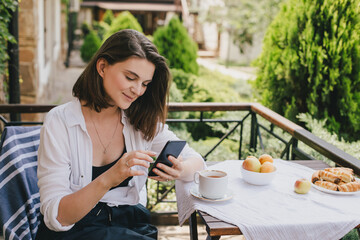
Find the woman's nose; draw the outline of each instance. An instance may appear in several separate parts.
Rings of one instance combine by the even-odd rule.
[[[131,91],[135,94],[139,96],[140,94],[141,96],[142,88],[142,84],[141,82],[139,83],[134,83],[134,84],[131,89]]]

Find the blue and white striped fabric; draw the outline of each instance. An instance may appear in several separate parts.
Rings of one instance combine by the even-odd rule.
[[[39,190],[37,184],[37,151],[40,139],[40,130],[41,126],[35,126],[29,127],[18,126],[14,127],[5,127],[1,137],[0,154],[0,223],[2,227],[2,233],[5,239],[19,239],[23,240],[28,239],[35,239],[36,234],[39,222],[40,210],[40,199]]]

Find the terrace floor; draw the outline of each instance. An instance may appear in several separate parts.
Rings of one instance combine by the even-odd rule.
[[[159,231],[159,240],[186,240],[190,239],[189,225],[185,225],[181,227],[179,226],[172,225],[170,226],[157,226]],[[206,232],[205,227],[204,225],[198,225],[198,239],[201,240],[205,240],[207,236]],[[246,239],[242,236],[223,236],[222,235],[221,240],[244,240]]]
[[[152,218],[151,220],[153,224],[157,226],[159,232],[158,237],[159,240],[186,240],[190,239],[190,231],[189,226],[186,221],[183,226],[179,226],[178,218],[177,214],[168,214],[164,213],[162,214],[152,213]],[[203,225],[201,220],[198,216],[198,240],[205,240],[207,236],[205,225]],[[244,236],[224,236],[220,239],[229,240],[245,240]]]

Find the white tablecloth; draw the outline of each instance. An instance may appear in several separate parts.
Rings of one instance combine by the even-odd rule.
[[[221,220],[237,225],[247,240],[256,239],[296,240],[327,239],[332,240],[341,238],[360,223],[360,194],[342,196],[321,192],[313,187],[308,194],[298,194],[294,192],[294,184],[297,179],[305,177],[310,180],[314,170],[304,166],[287,161],[275,159],[274,163],[278,172],[275,178],[270,185],[258,186],[248,184],[242,178],[240,168],[243,161],[237,160],[228,160],[212,166],[208,168],[226,171],[229,177],[229,187],[233,193],[233,199],[222,202],[211,202],[198,199],[192,196],[189,191],[196,183],[176,181],[176,191],[180,226],[184,223],[195,210],[201,210]]]

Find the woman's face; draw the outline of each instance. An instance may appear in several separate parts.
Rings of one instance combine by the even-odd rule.
[[[111,65],[104,59],[99,59],[97,63],[97,68],[98,72],[103,79],[103,84],[106,92],[113,101],[109,103],[115,105],[122,109],[126,109],[130,107],[131,103],[135,101],[139,97],[145,93],[147,86],[152,80],[154,73],[155,69],[155,65],[147,60],[135,57],[131,57],[125,61],[121,62]]]

